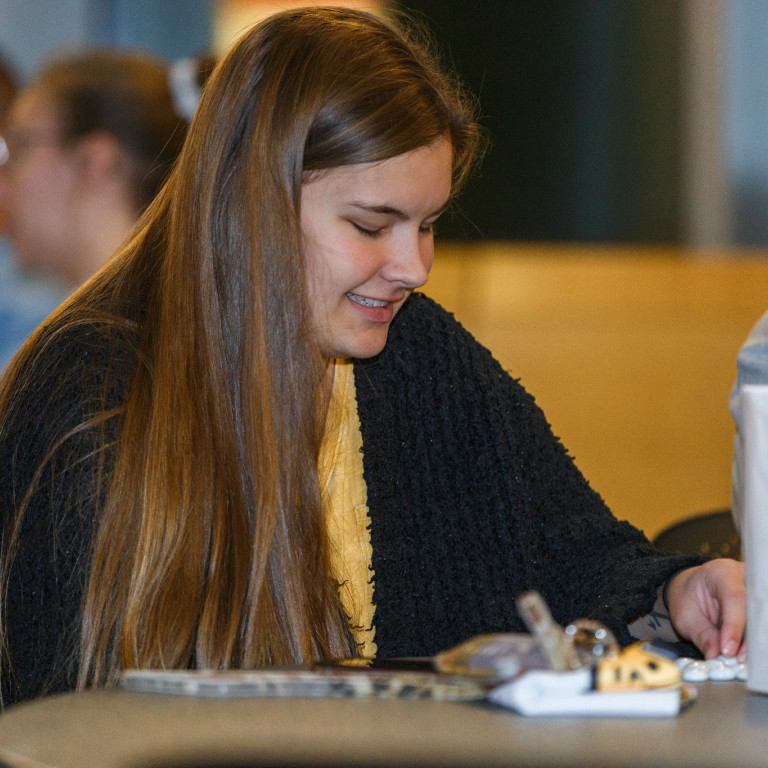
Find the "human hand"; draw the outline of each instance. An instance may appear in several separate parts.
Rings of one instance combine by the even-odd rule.
[[[720,558],[679,572],[670,580],[667,592],[667,602],[673,627],[680,636],[693,642],[708,660],[722,654],[729,657],[738,656],[741,661],[746,659],[746,648],[744,634],[746,619],[746,594],[744,564],[735,560]]]

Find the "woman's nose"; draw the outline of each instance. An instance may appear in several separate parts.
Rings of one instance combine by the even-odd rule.
[[[434,257],[434,244],[431,234],[427,235],[419,231],[415,236],[399,239],[393,244],[393,252],[385,270],[385,278],[391,281],[400,283],[405,287],[412,290],[423,286],[427,281]]]

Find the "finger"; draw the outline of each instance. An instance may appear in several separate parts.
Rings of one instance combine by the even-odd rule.
[[[705,659],[712,659],[717,657],[721,652],[721,635],[718,629],[709,623],[702,622],[697,632],[693,632],[690,639],[699,648]]]
[[[720,634],[720,653],[725,656],[730,657],[734,657],[742,655],[743,639],[738,627],[730,627],[723,625]]]
[[[744,640],[744,631],[746,619],[746,601],[744,591],[738,588],[730,587],[722,590],[722,594],[718,596],[721,612],[720,639],[721,651],[723,655],[731,657],[738,655]]]

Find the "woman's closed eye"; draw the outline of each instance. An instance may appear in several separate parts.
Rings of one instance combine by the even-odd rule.
[[[369,237],[376,237],[380,235],[384,227],[372,228],[367,228],[354,221],[349,222],[362,234]]]
[[[349,221],[357,231],[368,237],[376,237],[381,235],[385,228],[386,227],[366,227],[354,221]],[[419,233],[427,235],[434,235],[436,232],[436,225],[434,221],[430,223],[421,225],[419,228]]]

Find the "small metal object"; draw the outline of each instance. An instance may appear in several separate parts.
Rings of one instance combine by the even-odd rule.
[[[578,659],[585,666],[595,666],[604,659],[616,657],[619,653],[620,647],[613,633],[606,626],[599,622],[587,619],[579,619],[566,626],[564,631],[567,639],[571,644]]]

